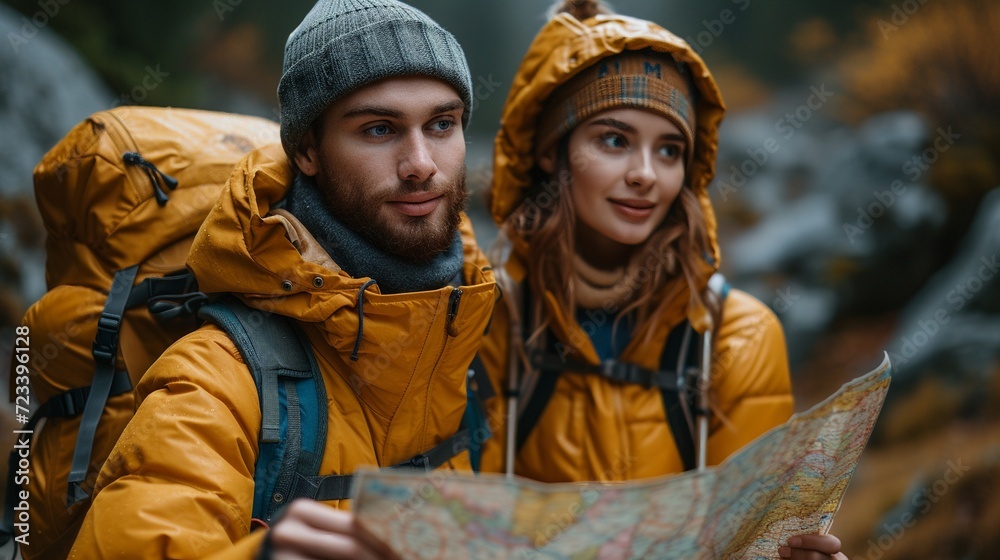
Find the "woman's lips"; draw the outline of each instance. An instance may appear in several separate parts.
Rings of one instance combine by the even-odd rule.
[[[609,199],[613,209],[622,216],[631,221],[643,221],[651,216],[655,208],[655,204],[649,201],[640,199]]]

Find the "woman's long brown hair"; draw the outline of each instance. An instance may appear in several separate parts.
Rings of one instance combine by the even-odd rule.
[[[563,315],[571,318],[575,316],[575,296],[573,287],[576,219],[569,191],[573,183],[569,165],[567,132],[558,146],[555,174],[548,176],[536,167],[532,185],[523,201],[508,218],[507,226],[528,243],[527,260],[527,279],[530,292],[537,295],[532,300],[533,330],[527,341],[530,345],[546,328],[550,320],[545,311],[543,295],[547,290],[553,294]],[[697,196],[687,185],[686,181],[661,225],[638,250],[650,257],[641,261],[655,264],[639,276],[644,281],[633,288],[634,297],[619,312],[616,321],[635,311],[635,326],[642,325],[660,306],[668,303],[684,292],[688,293],[690,307],[697,306],[715,312],[715,301],[707,301],[702,293],[709,247],[706,225]],[[634,335],[650,337],[655,323],[650,322],[646,331]]]

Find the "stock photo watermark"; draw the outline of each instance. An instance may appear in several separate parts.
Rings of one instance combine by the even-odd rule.
[[[893,4],[891,14],[888,20],[884,19],[879,19],[877,24],[884,40],[888,40],[891,33],[898,32],[900,27],[904,26],[919,9],[929,1],[927,0],[906,0],[898,4]]]
[[[1000,273],[1000,260],[995,253],[980,258],[978,268],[975,274],[957,283],[946,295],[946,300],[950,307],[946,306],[939,308],[929,315],[918,320],[916,326],[909,334],[902,337],[897,353],[890,351],[889,355],[894,365],[903,365],[916,355],[918,351],[929,343],[951,320],[951,312],[960,311]]]
[[[881,534],[868,540],[865,554],[859,558],[863,560],[879,560],[911,529],[918,524],[920,517],[927,514],[971,468],[959,458],[957,461],[949,460],[945,471],[942,476],[930,483],[923,486],[919,491],[911,493],[907,509],[896,518],[882,523]]]
[[[702,26],[704,29],[693,36],[689,36],[685,37],[685,41],[689,44],[694,51],[701,55],[705,49],[709,47],[722,35],[726,28],[736,22],[736,14],[732,9],[726,8],[721,10],[717,18],[702,20]],[[743,12],[750,6],[751,0],[730,0],[738,8],[739,12]]]
[[[32,39],[37,36],[40,30],[48,25],[52,19],[58,15],[63,7],[69,4],[71,0],[39,0],[37,3],[39,10],[33,13],[30,17],[26,16],[21,17],[21,26],[18,32],[9,32],[7,38],[15,54],[19,52],[22,47]]]
[[[849,241],[853,244],[857,238],[867,232],[874,225],[875,221],[885,215],[908,190],[908,186],[901,180],[896,179],[890,184],[888,189],[872,191],[872,195],[875,200],[866,206],[856,207],[857,217],[854,223],[844,222],[843,229]],[[906,175],[911,184],[916,183],[939,159],[942,153],[947,152],[962,136],[954,132],[949,128],[939,128],[931,146],[925,149],[922,153],[915,155],[901,166],[902,173]]]
[[[725,203],[731,195],[737,193],[755,175],[765,166],[773,155],[780,151],[783,142],[774,136],[769,136],[761,142],[759,146],[748,148],[745,153],[749,156],[738,164],[730,164],[728,182],[722,179],[715,185]],[[801,128],[834,97],[835,92],[828,90],[825,83],[818,86],[810,86],[810,94],[802,104],[784,114],[773,126],[775,132],[786,142],[792,139]]]

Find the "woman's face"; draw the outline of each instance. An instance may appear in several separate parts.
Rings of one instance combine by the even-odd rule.
[[[585,255],[589,251],[623,251],[628,255],[630,246],[643,244],[663,221],[680,192],[685,178],[685,140],[679,129],[669,120],[657,114],[639,109],[623,108],[602,112],[579,124],[570,134],[568,149],[569,165],[572,181],[569,191],[576,215],[578,250]],[[540,162],[545,168],[549,162]]]

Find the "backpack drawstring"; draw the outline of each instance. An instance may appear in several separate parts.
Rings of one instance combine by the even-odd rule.
[[[358,355],[363,336],[364,324],[364,295],[365,291],[368,287],[377,283],[375,279],[370,279],[361,287],[358,293],[357,302],[359,321],[357,336],[354,348],[350,356],[350,360],[355,362],[359,360]]]
[[[152,184],[155,198],[160,206],[164,206],[168,200],[168,196],[161,186],[160,181],[172,190],[178,186],[178,181],[173,177],[162,172],[152,163],[145,159],[137,152],[129,152],[123,153],[123,162],[127,165],[137,165],[143,168],[146,172]]]

